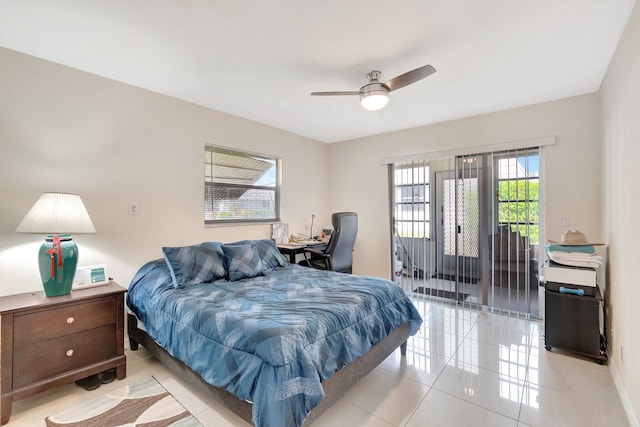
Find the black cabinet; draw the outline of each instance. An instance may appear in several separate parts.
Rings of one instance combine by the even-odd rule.
[[[607,358],[604,338],[601,334],[601,318],[603,307],[603,299],[598,288],[594,296],[581,296],[570,294],[566,294],[551,290],[545,290],[545,349],[555,348],[594,358],[601,365]]]

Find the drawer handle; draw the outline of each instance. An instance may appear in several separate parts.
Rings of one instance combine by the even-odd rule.
[[[65,356],[72,357],[74,354],[74,350],[72,349],[68,349],[70,350],[67,350],[65,354],[67,355]]]
[[[75,318],[71,316],[72,317],[68,317],[66,320],[67,324],[71,324],[74,323],[75,319]]]

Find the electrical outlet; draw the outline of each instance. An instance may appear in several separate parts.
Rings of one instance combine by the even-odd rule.
[[[563,227],[569,227],[569,217],[565,215],[560,217],[560,226]]]
[[[131,215],[138,215],[138,207],[137,203],[133,202],[129,202],[128,205],[128,214]]]

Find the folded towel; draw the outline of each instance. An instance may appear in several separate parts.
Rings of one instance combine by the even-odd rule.
[[[593,245],[568,246],[556,244],[548,244],[544,247],[547,251],[560,252],[571,252],[586,253],[590,254],[595,253],[595,249]]]
[[[569,260],[601,262],[604,258],[600,255],[582,253],[576,252],[567,252],[551,251],[547,251],[547,255]]]
[[[565,257],[558,257],[552,252],[548,253],[548,257],[553,261],[559,264],[570,266],[581,267],[599,268],[603,264],[601,259],[597,260],[597,259],[592,260],[584,259],[568,259]]]

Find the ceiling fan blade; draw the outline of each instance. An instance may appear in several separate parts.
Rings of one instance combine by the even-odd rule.
[[[384,83],[389,89],[391,91],[393,91],[418,81],[422,79],[427,77],[436,72],[436,69],[430,65],[426,65],[400,75]]]
[[[328,91],[330,92],[313,92],[312,91],[311,96],[331,96],[350,95],[358,95],[361,93],[358,91],[332,91],[334,92]]]

